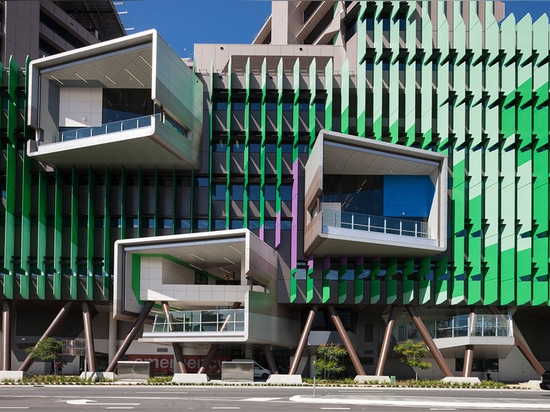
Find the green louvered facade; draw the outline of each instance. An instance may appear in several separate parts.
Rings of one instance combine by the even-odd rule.
[[[228,58],[228,63],[211,60],[209,73],[195,72],[205,85],[202,168],[195,170],[142,169],[77,167],[46,167],[26,155],[33,131],[26,126],[26,73],[12,60],[2,73],[2,118],[0,122],[2,148],[0,184],[3,204],[0,213],[3,265],[0,277],[0,300],[111,302],[115,240],[247,227],[276,250],[284,264],[279,276],[278,303],[301,306],[332,304],[347,308],[394,305],[455,307],[487,306],[498,307],[547,306],[550,300],[549,265],[549,127],[550,26],[546,15],[534,22],[527,16],[518,21],[511,15],[499,23],[494,16],[494,2],[478,2],[360,2],[348,32],[335,34],[331,44],[312,48],[307,56],[245,54]],[[304,201],[304,166],[321,129],[445,154],[448,158],[448,247],[445,253],[429,257],[305,256],[303,251]],[[347,41],[347,52],[338,44]]]

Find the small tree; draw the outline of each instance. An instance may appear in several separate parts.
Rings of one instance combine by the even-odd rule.
[[[29,354],[30,354],[31,358],[35,358],[44,361],[48,361],[52,362],[53,366],[54,373],[57,374],[57,360],[61,361],[62,351],[62,343],[55,339],[50,337],[46,337],[40,341],[33,347],[29,347],[24,350]]]
[[[316,363],[317,367],[317,376],[323,374],[324,379],[330,378],[334,374],[340,373],[345,369],[345,365],[343,363],[343,358],[347,356],[347,350],[339,345],[337,344],[326,344],[318,346],[317,353],[318,358]]]
[[[401,344],[395,346],[394,349],[395,352],[401,355],[401,362],[406,363],[413,368],[414,368],[427,369],[431,367],[431,363],[426,362],[422,360],[424,358],[428,351],[423,342],[414,342],[409,339]],[[415,373],[415,379],[418,380],[417,370],[414,369]]]

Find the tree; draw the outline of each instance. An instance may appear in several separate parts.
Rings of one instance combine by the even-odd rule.
[[[427,369],[431,367],[431,363],[426,362],[422,360],[424,358],[428,351],[423,342],[414,342],[409,339],[401,344],[395,346],[394,349],[395,352],[401,355],[401,360],[403,363],[407,363],[410,367],[414,368]],[[415,369],[415,379],[418,380],[417,370]]]
[[[325,379],[330,378],[334,374],[340,373],[345,370],[345,365],[343,364],[343,360],[347,355],[347,350],[339,345],[337,344],[326,344],[318,346],[317,353],[318,358],[316,363],[317,369],[317,373],[320,377],[322,373]]]
[[[40,341],[33,347],[26,348],[25,351],[33,358],[38,359],[44,361],[48,361],[52,362],[54,373],[58,374],[57,373],[58,367],[57,368],[58,358],[61,363],[62,349],[62,343],[55,339],[50,337],[46,337]]]

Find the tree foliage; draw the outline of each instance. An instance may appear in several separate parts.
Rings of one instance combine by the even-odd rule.
[[[33,347],[26,348],[25,351],[33,358],[38,359],[44,361],[51,361],[54,365],[58,359],[61,360],[62,352],[62,343],[55,339],[50,337],[46,337],[40,341]]]
[[[329,379],[333,376],[344,371],[345,367],[343,361],[347,354],[347,350],[340,345],[339,344],[328,344],[320,345],[317,350],[317,360],[316,364],[317,368],[317,375],[325,377],[323,378]]]
[[[403,363],[407,363],[410,367],[423,369],[427,369],[431,367],[431,363],[423,361],[423,358],[427,355],[428,350],[422,341],[416,343],[409,339],[401,344],[395,346],[394,349],[395,352],[401,355],[401,360]],[[416,369],[415,370],[415,375],[417,381],[418,378]]]

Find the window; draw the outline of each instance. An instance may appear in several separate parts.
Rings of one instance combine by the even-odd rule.
[[[217,201],[221,200],[225,200],[225,184],[221,183],[216,183],[212,185],[212,200]]]

